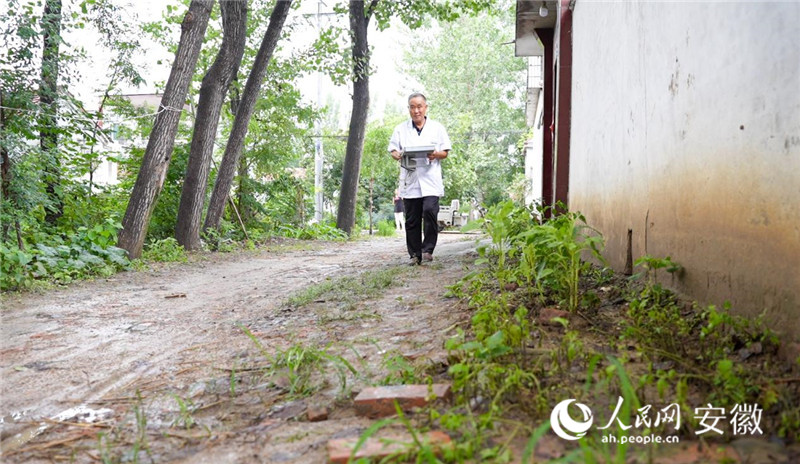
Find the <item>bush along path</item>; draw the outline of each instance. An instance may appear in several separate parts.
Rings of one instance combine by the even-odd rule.
[[[224,261],[188,264],[41,297],[54,304],[37,306],[37,298],[10,306],[11,338],[3,343],[3,374],[9,390],[39,384],[39,395],[13,394],[6,414],[22,419],[4,419],[3,454],[9,462],[48,462],[61,458],[78,462],[606,462],[797,462],[800,456],[797,440],[800,423],[799,367],[777,356],[781,342],[758,321],[737,318],[728,310],[681,300],[660,284],[682,268],[668,258],[645,257],[636,262],[639,275],[627,279],[580,259],[590,253],[602,264],[602,238],[573,212],[539,225],[531,211],[506,203],[489,210],[482,224],[488,235],[476,245],[473,237],[443,234],[434,264],[416,268],[393,265],[403,254],[402,238],[388,238],[284,252],[250,252]],[[102,336],[87,339],[83,352],[69,336],[79,321]],[[25,331],[25,321],[44,324]],[[23,407],[38,404],[33,413]]]

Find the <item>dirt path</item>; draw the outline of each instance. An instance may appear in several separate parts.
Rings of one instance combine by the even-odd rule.
[[[153,271],[121,273],[108,280],[79,284],[64,290],[7,298],[3,301],[0,370],[2,377],[2,448],[7,462],[48,462],[61,455],[86,463],[103,457],[96,433],[106,430],[105,453],[125,460],[124,450],[138,444],[122,432],[137,425],[131,412],[144,411],[147,446],[156,462],[184,459],[189,462],[323,462],[325,441],[332,436],[357,436],[369,424],[334,402],[341,389],[332,387],[305,398],[285,394],[287,386],[257,378],[236,377],[239,393],[229,383],[230,371],[251,365],[260,352],[240,327],[247,327],[269,353],[295,346],[309,346],[346,356],[362,372],[354,388],[370,373],[377,374],[389,351],[436,358],[446,333],[464,314],[454,308],[456,302],[443,297],[446,287],[462,276],[465,258],[474,248],[474,240],[458,234],[441,234],[435,264],[398,272],[398,285],[390,287],[381,296],[344,307],[342,303],[321,301],[296,309],[286,306],[286,297],[327,279],[388,269],[406,264],[402,237],[317,245],[312,250],[241,253],[183,265],[169,265]],[[311,403],[331,408],[331,419],[316,424],[299,419]],[[90,413],[99,415],[100,425],[92,427]],[[181,408],[176,398],[183,398],[188,407]]]

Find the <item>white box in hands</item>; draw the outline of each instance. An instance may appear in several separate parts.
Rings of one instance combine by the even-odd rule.
[[[401,165],[408,170],[413,170],[415,167],[429,165],[430,161],[427,156],[437,149],[434,145],[421,145],[419,146],[414,146],[406,147],[403,152]]]
[[[423,145],[419,146],[414,146],[406,147],[403,152],[403,156],[409,158],[425,158],[434,151],[436,147],[433,145]]]

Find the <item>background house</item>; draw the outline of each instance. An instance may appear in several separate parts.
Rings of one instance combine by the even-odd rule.
[[[629,256],[670,256],[686,270],[669,285],[701,301],[719,304],[729,300],[736,312],[754,316],[766,311],[767,320],[785,336],[800,339],[800,2],[597,2],[581,0],[537,2],[517,1],[517,54],[543,56],[543,131],[528,144],[540,147],[541,178],[530,181],[541,186],[540,196],[546,205],[563,200],[602,232],[607,242],[606,256],[615,268],[622,270]],[[539,14],[542,6],[548,10],[546,17]]]
[[[99,134],[98,159],[97,164],[91,173],[92,185],[116,185],[119,181],[119,164],[114,160],[127,157],[131,147],[139,147],[143,149],[147,143],[147,139],[138,136],[132,139],[124,134],[134,131],[138,119],[152,118],[160,106],[163,95],[155,93],[144,93],[142,94],[122,94],[114,97],[122,100],[126,100],[132,107],[148,113],[141,116],[128,116],[116,114],[113,106],[106,106],[104,118],[99,121],[99,127],[105,127],[110,129],[108,135]],[[184,104],[183,111],[191,111],[190,105]],[[88,180],[91,176],[87,174],[82,177]]]

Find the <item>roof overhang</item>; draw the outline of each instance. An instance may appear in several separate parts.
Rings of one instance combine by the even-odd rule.
[[[517,0],[516,5],[516,19],[515,52],[515,56],[543,56],[544,50],[535,31],[537,29],[554,28],[556,24],[558,1],[556,0],[547,1]],[[543,16],[539,13],[543,5],[547,10],[547,15]]]

